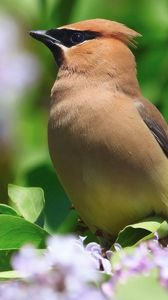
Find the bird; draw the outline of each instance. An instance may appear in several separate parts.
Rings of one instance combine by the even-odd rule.
[[[52,29],[31,31],[29,35],[45,44],[51,51],[58,66],[57,78],[51,90],[51,101],[48,126],[48,142],[51,159],[61,182],[66,192],[83,221],[93,233],[100,232],[102,236],[114,237],[126,226],[142,220],[153,215],[168,217],[168,125],[159,110],[149,101],[143,97],[137,78],[136,62],[131,48],[136,45],[135,39],[141,35],[134,30],[118,22],[102,19],[90,19]]]

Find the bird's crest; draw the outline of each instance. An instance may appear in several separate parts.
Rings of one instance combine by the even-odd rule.
[[[87,20],[61,27],[62,28],[68,28],[82,30],[86,30],[98,32],[103,37],[110,37],[118,39],[130,46],[136,46],[136,43],[135,38],[142,35],[137,32],[120,23],[108,20],[102,19],[94,19],[90,20]]]

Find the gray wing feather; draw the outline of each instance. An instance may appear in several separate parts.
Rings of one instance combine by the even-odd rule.
[[[158,124],[155,120],[151,118],[145,109],[143,105],[141,106],[137,106],[138,111],[140,114],[143,120],[147,126],[150,130],[153,135],[160,146],[167,157],[168,157],[168,137],[165,131],[162,126]]]

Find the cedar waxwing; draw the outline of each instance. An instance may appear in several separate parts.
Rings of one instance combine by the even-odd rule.
[[[155,106],[142,97],[136,75],[136,65],[134,57],[128,46],[134,44],[134,38],[140,34],[119,23],[101,19],[84,21],[55,29],[44,31],[31,31],[31,36],[45,44],[52,52],[59,67],[58,75],[51,92],[52,97],[48,130],[49,148],[51,157],[60,179],[66,191],[83,220],[93,232],[99,231],[104,235],[114,236],[126,225],[139,221],[154,214],[168,216],[168,128],[166,122]]]

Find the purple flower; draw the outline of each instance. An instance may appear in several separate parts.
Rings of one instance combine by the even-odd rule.
[[[113,276],[108,282],[104,282],[102,285],[102,290],[104,294],[105,295],[107,296],[105,297],[112,299],[114,297],[116,284],[117,282],[116,283]]]
[[[5,13],[1,12],[0,17],[0,37],[1,35],[0,44],[0,84],[1,104],[3,103],[9,106],[14,101],[18,100],[22,96],[26,89],[34,83],[39,76],[39,70],[40,68],[39,63],[35,57],[24,49],[20,42],[22,39],[21,31],[19,25],[13,17]]]
[[[0,299],[5,300],[27,300],[32,298],[32,300],[41,299],[47,300],[49,299],[54,300],[58,299],[65,300],[75,300],[79,299],[88,300],[96,296],[96,299],[105,300],[107,299],[100,288],[91,286],[94,284],[99,285],[100,273],[97,269],[97,261],[84,246],[82,240],[72,236],[68,236],[66,237],[57,235],[49,238],[47,242],[47,249],[42,253],[30,246],[26,246],[21,249],[18,254],[13,257],[12,262],[13,268],[22,275],[22,281],[7,283],[4,285],[0,285]],[[16,296],[16,298],[12,298],[12,294]]]
[[[66,300],[107,300],[107,298],[103,293],[102,291],[95,288],[87,288],[83,290],[78,294],[69,298],[65,299]],[[112,300],[112,298],[110,299]]]
[[[103,253],[103,251],[100,245],[95,242],[91,242],[86,246],[86,250],[95,260],[97,265],[97,269],[102,269],[105,273],[110,274],[111,274],[112,270],[112,268],[110,260],[112,255],[112,251],[110,251],[110,250]]]
[[[23,97],[28,90],[30,86],[31,88],[37,81],[39,79],[41,66],[39,62],[36,57],[25,49],[22,36],[21,28],[15,19],[10,15],[2,11],[1,7],[0,16],[0,80],[0,93],[1,97],[0,106],[0,139],[2,139],[6,142],[10,137],[10,133],[13,127],[12,120],[15,122],[13,119],[16,114],[17,107],[16,102],[20,101],[25,98]]]
[[[156,267],[158,268],[159,272],[159,278],[161,285],[168,289],[168,248],[163,248],[158,244],[160,243],[153,243],[153,245],[150,241],[150,249],[153,255],[153,260]]]
[[[122,260],[121,261],[121,265],[122,263],[123,267],[127,268],[130,273],[131,274],[129,275],[138,273],[141,274],[148,274],[151,270],[153,268],[153,264],[149,256],[149,251],[146,244],[145,243],[141,243],[135,250],[133,253],[134,254],[123,254]]]
[[[0,299],[3,300],[31,300],[29,299],[36,300],[59,300],[62,298],[60,298],[58,293],[50,288],[51,287],[46,287],[35,285],[27,285],[21,282],[12,282],[8,283],[2,284],[0,286]]]
[[[128,253],[123,250],[121,251],[118,262],[114,264],[113,265],[113,274],[109,282],[109,286],[107,285],[106,289],[110,290],[110,287],[112,291],[113,290],[117,283],[124,283],[130,278],[139,274],[148,275],[153,268],[154,268],[154,264],[149,254],[149,250],[148,249],[147,244],[143,243],[133,250],[132,249],[132,253]]]
[[[91,256],[85,249],[81,241],[73,236],[63,237],[65,236],[55,236],[51,238],[50,237],[47,243],[48,247],[48,252],[47,250],[45,256],[47,260],[49,265],[57,270],[57,272],[61,277],[64,282],[65,290],[70,292],[79,291],[90,282],[94,282],[99,281],[100,275],[96,269],[96,265],[95,260]]]
[[[84,246],[83,242],[84,238],[77,238],[73,236],[61,236],[57,235],[48,239],[47,245],[47,249],[42,253],[30,246],[23,247],[17,255],[13,258],[12,262],[13,268],[23,275],[22,280],[8,282],[0,284],[0,299],[5,300],[28,300],[32,298],[32,300],[79,300],[89,300],[93,299],[100,300],[108,300],[114,299],[115,293],[116,285],[126,282],[130,278],[137,275],[148,275],[152,269],[159,269],[159,279],[162,286],[168,288],[168,248],[162,248],[156,240],[140,244],[140,245],[130,251],[121,249],[117,247],[118,255],[118,261],[111,266],[110,260],[112,253],[111,251],[103,252],[99,244],[94,242]],[[104,276],[102,272],[98,271],[100,267],[110,276]]]
[[[51,269],[50,266],[43,255],[39,254],[37,249],[36,249],[31,246],[23,246],[17,255],[15,255],[12,259],[12,265],[15,271],[16,270],[23,277],[34,277],[38,275],[44,274],[50,270]]]

